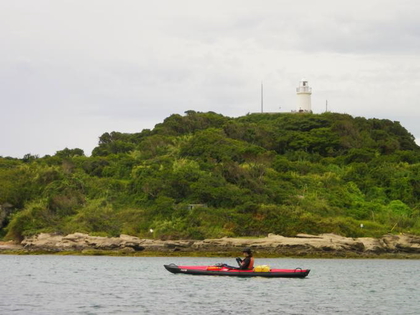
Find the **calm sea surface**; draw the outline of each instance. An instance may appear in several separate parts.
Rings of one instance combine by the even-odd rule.
[[[234,264],[234,259],[218,258],[161,258],[53,256],[18,256],[0,255],[0,314],[270,314],[420,314],[420,260],[358,260],[316,259],[257,259],[255,264],[266,264],[278,268],[308,268],[312,271],[306,279],[275,279],[174,275],[164,269],[162,265],[172,262],[181,265],[205,265],[220,262]]]

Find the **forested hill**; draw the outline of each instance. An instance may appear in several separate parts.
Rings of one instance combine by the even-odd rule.
[[[173,114],[153,129],[134,134],[114,132],[103,134],[91,157],[86,157],[80,149],[65,149],[52,156],[38,158],[29,154],[22,159],[0,158],[0,236],[16,239],[42,232],[70,233],[77,232],[112,236],[127,234],[144,237],[200,239],[227,236],[258,236],[273,233],[290,236],[300,233],[335,233],[347,236],[378,236],[388,233],[406,232],[420,235],[420,150],[411,134],[396,121],[369,119],[334,113],[314,114],[253,114],[237,118],[230,118],[212,112],[204,113],[189,111],[183,116]]]

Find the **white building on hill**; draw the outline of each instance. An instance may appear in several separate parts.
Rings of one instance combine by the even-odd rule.
[[[308,86],[308,82],[306,79],[302,79],[299,85],[296,89],[297,95],[297,106],[296,111],[299,112],[306,112],[310,113],[312,112],[311,107],[311,100],[312,88]]]

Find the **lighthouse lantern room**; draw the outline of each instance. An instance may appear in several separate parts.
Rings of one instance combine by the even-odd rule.
[[[312,88],[308,86],[308,82],[306,79],[302,79],[299,84],[300,85],[296,88],[297,94],[297,112],[306,112],[310,113],[312,112],[311,107],[311,100]]]

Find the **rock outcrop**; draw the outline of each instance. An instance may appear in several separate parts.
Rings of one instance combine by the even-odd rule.
[[[92,249],[99,250],[121,250],[134,252],[137,251],[141,251],[145,249],[145,247],[141,245],[145,240],[139,239],[139,238],[127,235],[122,235],[119,237],[111,237],[113,238],[106,237],[92,236],[82,233],[75,233],[64,236],[45,233],[42,233],[36,236],[24,239],[21,244],[25,250],[34,251],[80,251]]]
[[[21,243],[23,250],[30,251],[47,251],[51,252],[95,250],[109,250],[131,252],[143,251],[148,252],[171,252],[175,251],[190,252],[238,252],[245,246],[251,247],[254,251],[264,253],[290,255],[314,255],[322,253],[340,256],[348,253],[364,255],[393,253],[420,254],[420,236],[408,235],[386,235],[381,238],[354,238],[344,237],[333,234],[310,235],[300,234],[295,237],[287,237],[271,234],[264,238],[249,239],[241,238],[229,238],[198,240],[173,240],[167,241],[146,239],[125,235],[110,238],[106,237],[91,236],[81,233],[76,233],[65,236],[43,233],[36,236],[27,238]]]

